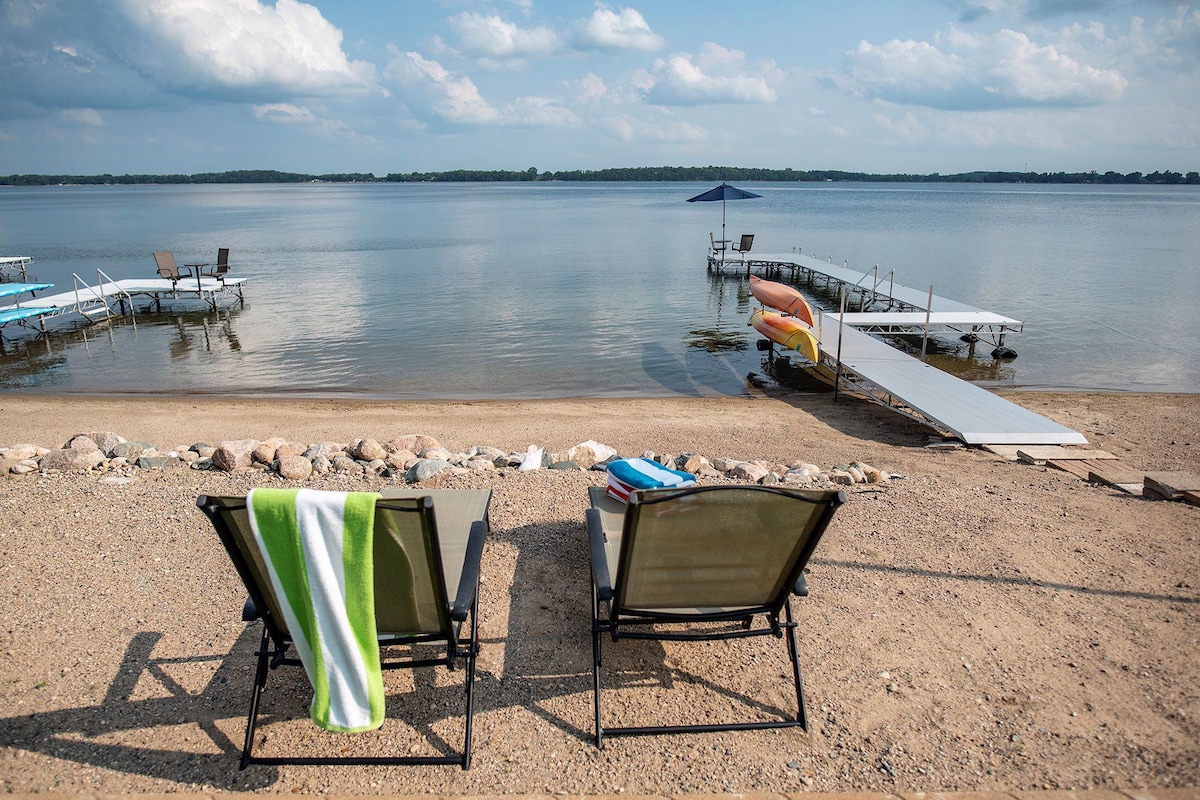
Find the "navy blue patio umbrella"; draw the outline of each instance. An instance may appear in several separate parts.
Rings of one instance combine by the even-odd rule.
[[[726,200],[734,200],[758,198],[762,195],[739,189],[722,182],[721,185],[689,199],[685,202],[707,202],[720,200],[722,204],[722,243],[725,243],[725,230],[726,226],[725,205]]]

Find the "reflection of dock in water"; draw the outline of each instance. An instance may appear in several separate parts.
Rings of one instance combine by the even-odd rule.
[[[892,270],[881,277],[877,268],[864,274],[801,254],[760,256],[737,263],[721,260],[720,254],[709,253],[708,268],[710,273],[755,274],[813,289],[818,284],[842,297],[842,313],[818,313],[813,331],[819,343],[817,367],[831,378],[836,389],[852,389],[881,404],[956,437],[969,444],[1087,444],[1082,435],[929,364],[925,358],[931,332],[959,332],[973,357],[975,342],[988,339],[1000,349],[1005,333],[1022,331],[1023,322],[934,295],[932,286],[925,292],[896,284]],[[922,335],[922,359],[915,358],[871,335]]]

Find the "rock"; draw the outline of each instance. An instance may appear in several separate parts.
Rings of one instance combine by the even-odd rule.
[[[218,442],[216,449],[212,456],[213,463],[217,468],[227,472],[231,472],[239,468],[250,467],[253,462],[253,453],[258,444],[258,440],[248,439],[242,440],[231,440]]]
[[[51,451],[42,456],[38,463],[38,469],[45,471],[54,470],[65,472],[84,472],[89,471],[104,461],[104,455],[96,448],[88,450],[61,450]]]
[[[504,459],[504,463],[501,463],[502,459],[498,458],[494,463],[499,467],[519,467],[523,462],[528,453],[524,453],[512,452]]]
[[[377,440],[369,439],[356,439],[350,442],[346,449],[347,454],[356,459],[368,462],[376,460],[383,460],[388,452]]]
[[[3,450],[3,458],[20,461],[28,459],[40,457],[41,454],[38,447],[32,444],[15,444]]]
[[[848,471],[835,468],[830,471],[829,476],[830,480],[835,484],[840,485],[854,485],[854,478]]]
[[[251,454],[252,463],[257,463],[265,465],[271,465],[277,457],[276,450],[287,442],[283,439],[278,437],[273,437],[266,440],[259,441],[252,451]]]
[[[866,483],[866,477],[857,467],[849,466],[844,470],[851,475],[855,483]]]
[[[381,475],[388,471],[388,466],[382,458],[374,459],[366,463],[364,467],[365,474],[370,475]]]
[[[356,461],[344,455],[332,458],[331,465],[331,470],[337,474],[344,474],[361,475],[365,472],[363,466]]]
[[[313,474],[313,465],[310,460],[300,455],[286,454],[278,459],[277,471],[280,476],[289,480],[306,480]]]
[[[527,453],[520,463],[519,471],[533,471],[539,469],[543,466],[543,461],[545,454],[544,448],[542,448],[531,445]]]
[[[211,460],[212,455],[215,453],[216,448],[212,446],[200,444],[201,445],[193,445],[190,449],[191,451],[196,453],[200,458],[207,458]]]
[[[331,462],[324,454],[318,454],[311,459],[311,466],[314,473],[322,475],[327,474],[331,468]]]
[[[190,465],[192,469],[203,470],[211,470],[215,469],[213,462],[211,457],[202,456]]]
[[[887,482],[888,478],[886,474],[872,466],[861,462],[855,462],[851,465],[858,468],[864,475],[867,483],[878,483]]]
[[[70,439],[67,443],[63,445],[63,449],[80,450],[80,451],[91,450],[101,450],[93,439],[86,434],[77,434]]]
[[[772,472],[768,472],[758,483],[765,486],[777,485],[783,482],[779,476]]]
[[[391,469],[397,472],[405,472],[409,469],[419,460],[418,456],[410,451],[403,450],[393,452],[389,452],[384,459],[385,464]]]
[[[483,457],[495,464],[495,461],[501,457],[507,457],[507,453],[499,448],[482,445],[474,446],[467,451],[468,458],[479,457]]]
[[[426,459],[422,458],[417,461],[406,473],[404,477],[408,483],[414,483],[429,479],[451,468],[451,464],[447,461],[443,459]]]
[[[704,468],[711,468],[711,464],[708,459],[701,455],[692,454],[680,457],[683,462],[678,464],[678,468],[695,475],[699,475]]]
[[[562,471],[582,471],[582,467],[574,462],[569,460],[563,461],[556,461],[548,465],[548,469]]]
[[[408,450],[417,453],[432,447],[441,447],[440,442],[433,437],[422,434],[409,434],[397,437],[388,442],[387,446],[389,450]]]
[[[813,483],[812,476],[801,470],[790,470],[782,477],[783,483],[794,485],[809,485]]]
[[[153,445],[145,442],[124,441],[114,446],[107,454],[109,458],[125,458],[131,461],[135,460],[144,452],[148,450],[153,450]]]
[[[674,456],[666,453],[656,455],[653,459],[652,459],[662,466],[671,467],[674,461]]]
[[[566,460],[576,463],[580,468],[587,469],[598,462],[605,461],[615,456],[617,452],[614,448],[592,440],[587,440],[568,449],[566,453]]]
[[[716,457],[711,462],[713,468],[722,473],[727,473],[733,469],[739,462],[736,460],[723,457]]]
[[[135,466],[142,469],[160,469],[181,463],[180,459],[174,456],[158,455],[142,455],[136,459]]]
[[[32,459],[25,459],[19,461],[10,468],[10,474],[18,475],[31,473],[38,470],[38,463]]]
[[[746,462],[738,462],[728,473],[731,478],[758,483],[770,473],[767,469],[759,465]]]
[[[433,446],[418,451],[419,458],[430,460],[440,460],[451,461],[454,455],[448,450],[439,446]]]
[[[196,453],[190,449],[186,449],[181,451],[177,451],[173,454],[182,461],[189,464],[196,461],[201,457]]]
[[[104,431],[102,432],[91,432],[79,434],[88,438],[96,444],[97,448],[107,455],[116,445],[126,441],[124,438],[111,431]]]
[[[496,469],[494,462],[490,460],[484,455],[473,457],[468,459],[465,463],[466,468],[470,470],[483,472],[492,471]]]
[[[0,476],[9,474],[13,466],[21,463],[21,459],[0,458]]]
[[[329,458],[334,454],[341,452],[342,449],[340,444],[331,442],[321,442],[323,443],[313,444],[303,450],[302,455],[307,458],[313,459],[320,455]]]
[[[615,461],[620,460],[620,454],[614,454],[613,456],[603,461],[598,461],[589,468],[593,471],[606,472],[608,466]]]

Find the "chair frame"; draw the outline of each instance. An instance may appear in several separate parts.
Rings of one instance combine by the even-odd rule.
[[[451,756],[300,757],[296,756],[257,757],[252,753],[260,703],[269,673],[282,665],[304,666],[298,658],[286,654],[293,641],[284,621],[275,616],[224,514],[247,510],[245,497],[199,496],[196,504],[211,520],[249,595],[242,613],[243,621],[263,620],[263,633],[256,655],[257,665],[240,765],[241,771],[251,764],[272,765],[458,765],[465,771],[470,768],[476,659],[479,651],[478,620],[478,589],[481,555],[488,527],[486,519],[472,523],[467,545],[466,556],[456,598],[441,614],[442,630],[438,633],[407,635],[396,639],[380,638],[381,670],[444,665],[453,672],[461,659],[465,667],[465,729],[462,752]],[[378,499],[375,510],[418,513],[424,515],[432,540],[433,571],[437,591],[445,598],[446,590],[432,497],[409,499]],[[439,658],[402,658],[384,655],[381,649],[391,645],[410,645],[445,642],[446,656]],[[470,635],[464,638],[460,630],[469,615]]]
[[[755,234],[742,234],[739,241],[734,245],[731,241],[732,247],[731,249],[739,254],[743,263],[745,262],[746,254],[751,250]]]
[[[789,570],[781,591],[766,604],[726,611],[681,614],[625,608],[622,604],[623,588],[621,576],[626,574],[636,533],[633,514],[627,511],[624,517],[617,585],[610,578],[600,511],[593,507],[586,512],[592,569],[592,608],[593,680],[596,747],[603,749],[604,736],[634,736],[676,733],[698,733],[800,727],[807,732],[808,720],[795,631],[798,625],[793,616],[789,595],[808,596],[808,587],[803,571],[836,510],[846,501],[846,493],[840,490],[818,491],[794,490],[748,485],[726,485],[631,493],[629,506],[650,505],[684,495],[693,495],[732,489],[781,494],[824,506],[807,541]],[[795,719],[692,725],[663,725],[603,727],[601,715],[602,634],[610,634],[614,642],[621,638],[667,641],[711,641],[769,635],[785,639],[792,670],[798,711]],[[741,629],[716,632],[644,631],[628,627],[677,623],[716,623],[741,622]],[[763,615],[766,627],[753,628],[754,618]],[[607,615],[601,615],[601,604],[607,607]]]

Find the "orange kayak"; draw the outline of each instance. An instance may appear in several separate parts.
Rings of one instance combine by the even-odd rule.
[[[819,363],[820,359],[818,343],[808,326],[795,317],[789,317],[773,311],[760,310],[753,312],[749,323],[762,335],[785,348],[795,350],[814,363]]]
[[[765,305],[796,317],[804,321],[811,327],[815,322],[811,308],[798,290],[788,285],[751,276],[750,281],[750,291],[753,296]]]

